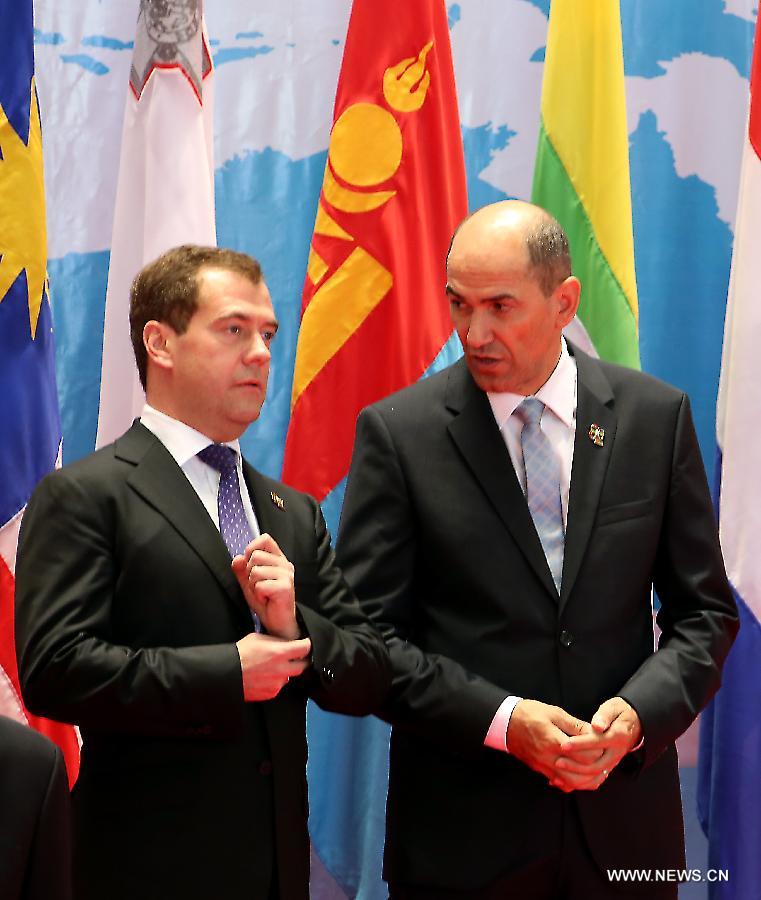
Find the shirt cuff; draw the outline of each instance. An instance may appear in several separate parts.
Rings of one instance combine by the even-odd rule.
[[[523,698],[516,696],[507,696],[498,709],[487,732],[484,742],[485,746],[504,752],[508,752],[507,747],[507,730],[514,708]]]

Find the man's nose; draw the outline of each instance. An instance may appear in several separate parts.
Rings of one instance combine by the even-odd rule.
[[[490,343],[492,339],[492,329],[487,315],[479,310],[475,310],[472,314],[469,322],[467,334],[467,343],[469,347],[475,349],[480,348]]]
[[[248,346],[246,356],[246,361],[258,363],[269,361],[271,353],[268,343],[260,333],[256,332],[252,338]]]

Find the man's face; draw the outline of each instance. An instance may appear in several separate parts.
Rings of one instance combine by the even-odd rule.
[[[454,240],[447,267],[447,291],[453,322],[463,347],[468,367],[478,386],[485,391],[514,393],[528,395],[539,389],[553,371],[559,357],[561,331],[566,323],[561,300],[555,293],[546,298],[531,272],[525,241],[520,232],[510,235],[500,234],[498,242],[490,242],[490,236],[481,234],[467,222]]]
[[[255,285],[242,275],[225,269],[207,268],[199,273],[199,303],[185,332],[179,335],[166,325],[167,346],[171,359],[171,375],[169,387],[175,417],[216,441],[226,441],[239,437],[250,423],[258,418],[265,397],[270,363],[270,345],[278,327],[268,289],[263,281]]]

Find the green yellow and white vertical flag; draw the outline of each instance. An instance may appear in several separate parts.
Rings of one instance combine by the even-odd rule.
[[[551,212],[559,220],[569,235],[574,273],[582,282],[582,294],[578,317],[599,357],[639,369],[638,310],[635,274],[621,22],[619,0],[551,0],[541,104],[541,120],[531,200]]]

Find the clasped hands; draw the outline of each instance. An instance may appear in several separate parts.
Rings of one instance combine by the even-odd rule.
[[[241,662],[244,696],[245,701],[262,701],[274,698],[290,679],[299,676],[310,664],[311,642],[309,638],[299,638],[300,631],[296,618],[294,579],[294,567],[270,535],[262,534],[250,543],[242,554],[232,559],[232,568],[250,608],[258,617],[267,633],[250,632],[236,643]]]
[[[507,733],[507,746],[510,753],[547,778],[549,784],[565,792],[580,790],[597,790],[623,757],[640,743],[642,732],[641,724],[635,709],[621,697],[613,697],[600,705],[589,723],[567,713],[562,708],[531,700],[520,700],[512,713]]]

